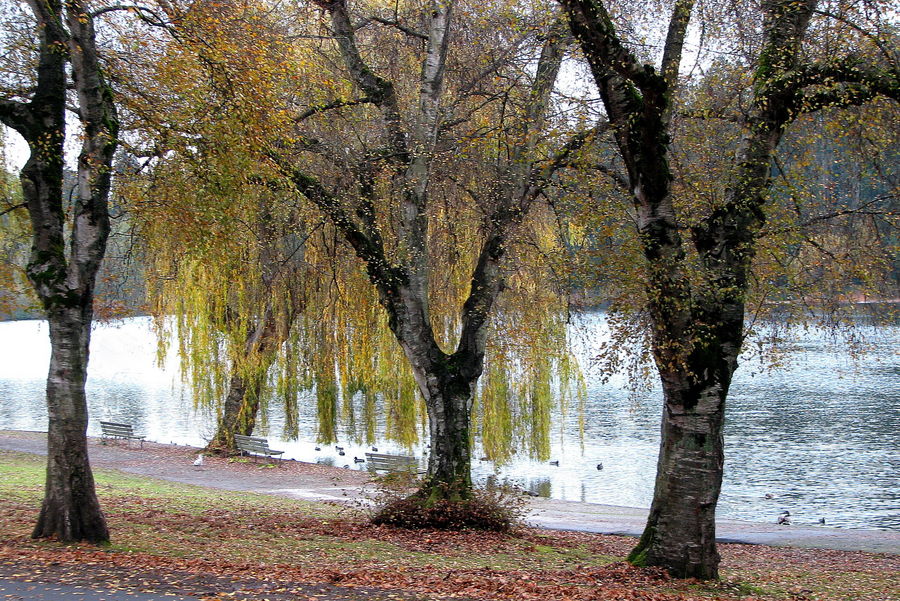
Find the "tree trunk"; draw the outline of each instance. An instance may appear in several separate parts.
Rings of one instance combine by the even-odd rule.
[[[437,369],[426,375],[427,389],[425,397],[429,421],[431,451],[429,455],[426,481],[416,495],[426,499],[426,506],[440,500],[462,501],[470,498],[472,492],[470,434],[470,414],[474,392],[478,377],[449,373],[449,369]]]
[[[205,449],[212,453],[236,454],[237,450],[234,440],[234,434],[249,436],[253,433],[259,408],[264,379],[273,359],[272,352],[282,340],[279,336],[275,315],[271,307],[266,307],[255,329],[248,333],[244,346],[244,353],[249,363],[257,365],[259,372],[248,376],[242,374],[236,366],[232,367],[233,371],[215,435]],[[271,286],[271,279],[263,284]]]
[[[261,391],[261,383],[255,379],[249,382],[244,377],[237,373],[233,373],[230,380],[228,391],[214,437],[208,444],[205,450],[211,453],[233,454],[237,452],[234,440],[235,434],[248,436],[252,434],[255,425],[259,407],[259,395]]]
[[[80,541],[99,543],[109,541],[109,532],[95,492],[93,476],[88,459],[86,432],[88,420],[84,388],[86,377],[91,318],[90,301],[83,307],[70,308],[50,313],[49,318],[52,353],[47,384],[48,424],[48,456],[45,494],[39,517],[31,537],[38,538],[55,536],[63,542]]]
[[[723,477],[725,403],[742,344],[744,311],[743,295],[731,293],[734,288],[745,289],[746,283],[743,279],[733,288],[716,288],[714,293],[693,299],[695,303],[687,328],[676,327],[677,321],[654,316],[654,326],[658,334],[654,341],[654,352],[661,377],[664,399],[660,446],[654,495],[647,524],[638,544],[627,559],[636,565],[665,567],[676,578],[717,579],[720,559],[715,542],[715,513]],[[741,271],[741,264],[732,265],[733,271]]]
[[[80,0],[63,3],[57,0],[30,3],[38,25],[39,48],[36,85],[30,102],[0,100],[0,121],[18,131],[27,142],[32,153],[20,174],[23,195],[32,224],[32,247],[26,273],[42,304],[49,322],[52,353],[47,385],[48,422],[48,465],[44,502],[32,537],[56,536],[63,541],[105,542],[110,537],[97,499],[87,453],[87,411],[84,387],[86,375],[96,275],[106,247],[110,227],[107,202],[110,186],[111,164],[117,141],[118,122],[110,88],[105,83],[98,62],[92,18]],[[79,117],[83,126],[82,146],[78,161],[77,183],[70,213],[63,204],[63,180],[67,59],[71,64]],[[63,233],[69,224],[68,236]]]
[[[715,512],[723,478],[724,448],[723,432],[725,389],[714,385],[696,389],[683,380],[663,382],[664,404],[661,431],[661,441],[653,499],[648,520],[639,543],[629,555],[628,561],[639,566],[663,566],[676,578],[717,579],[720,559],[715,542]]]

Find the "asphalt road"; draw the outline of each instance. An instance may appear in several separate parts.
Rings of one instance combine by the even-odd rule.
[[[148,593],[135,592],[128,590],[116,590],[94,587],[76,586],[50,583],[24,582],[13,580],[0,579],[0,600],[20,601],[157,601],[161,599],[168,601],[197,601],[197,597],[174,596],[170,594]]]

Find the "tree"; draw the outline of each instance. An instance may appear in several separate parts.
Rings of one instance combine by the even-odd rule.
[[[266,97],[278,74],[290,73],[292,58],[279,43],[268,12],[253,3],[197,4],[188,9],[166,1],[155,15],[161,30],[148,30],[140,55],[120,62],[117,74],[128,97],[124,104],[126,122],[132,124],[133,151],[145,156],[139,173],[134,174],[126,188],[150,271],[149,301],[160,332],[162,350],[168,350],[169,330],[176,332],[183,374],[192,388],[195,405],[219,410],[217,429],[206,450],[213,452],[235,452],[234,434],[251,435],[264,400],[269,368],[282,351],[294,321],[305,303],[302,279],[306,268],[301,218],[267,180],[273,178],[252,162],[253,143],[273,107]]]
[[[24,201],[31,220],[32,247],[26,271],[49,321],[52,352],[47,384],[48,424],[48,459],[45,495],[33,538],[54,536],[63,541],[106,542],[110,536],[97,499],[87,453],[86,431],[88,420],[84,388],[87,371],[96,274],[103,256],[110,227],[107,206],[111,175],[110,168],[117,141],[118,123],[112,91],[106,83],[98,56],[93,17],[82,0],[34,0],[29,3],[35,19],[38,42],[34,88],[29,99],[6,98],[0,101],[0,121],[22,134],[32,153],[20,173]],[[83,128],[81,153],[78,158],[78,181],[70,212],[63,199],[64,142],[66,138],[67,64],[71,65],[78,115]]]
[[[471,497],[471,411],[478,381],[484,370],[490,318],[496,311],[500,292],[510,280],[504,263],[527,217],[566,154],[584,142],[582,137],[567,143],[549,134],[548,117],[551,94],[569,37],[560,24],[530,23],[499,10],[509,30],[476,28],[473,8],[450,1],[431,1],[425,11],[376,15],[362,22],[383,26],[401,39],[388,42],[391,54],[379,56],[373,47],[361,46],[361,26],[353,24],[347,1],[316,1],[327,17],[347,85],[343,96],[307,109],[297,120],[300,126],[268,152],[302,194],[326,216],[359,258],[387,316],[388,325],[408,361],[427,410],[431,446],[426,481],[416,495],[426,507],[440,501],[463,501]],[[491,64],[475,67],[454,64],[452,92],[448,91],[448,62],[454,37],[462,37],[467,26],[500,44]],[[507,90],[490,85],[504,79],[498,74],[525,42],[535,43],[537,30],[543,39],[534,71],[517,70]],[[349,106],[360,120],[344,139],[323,141],[310,133],[327,130],[326,124],[309,125],[317,115],[332,115]],[[477,220],[466,246],[458,242],[450,249],[457,257],[448,261],[439,232],[468,223],[472,217]],[[467,174],[458,170],[469,152],[476,162],[490,156],[471,176],[475,185],[467,187]],[[453,277],[448,289],[441,287],[448,272],[465,274],[458,283]],[[418,66],[418,80],[403,79],[409,64]],[[443,198],[451,210],[444,212],[435,198]],[[438,302],[449,311],[441,316],[434,310]],[[465,124],[469,131],[453,131]],[[378,56],[381,68],[372,66]],[[497,149],[490,155],[484,147]]]
[[[859,50],[868,43],[857,29],[843,32],[856,46],[829,47],[834,40],[822,29],[810,29],[814,16],[825,14],[816,0],[763,0],[759,42],[750,54],[751,79],[744,114],[740,117],[741,137],[719,198],[705,215],[692,218],[688,224],[689,244],[681,237],[686,228],[675,197],[670,159],[674,133],[673,120],[686,33],[694,8],[694,0],[675,0],[658,67],[638,59],[620,36],[605,2],[598,0],[561,0],[597,85],[626,173],[646,268],[646,298],[651,326],[652,354],[661,379],[664,398],[662,436],[653,501],[645,531],[629,558],[633,564],[662,566],[678,577],[716,578],[720,559],[715,546],[715,510],[721,485],[724,455],[722,434],[725,402],[743,340],[745,312],[752,263],[766,214],[774,153],[787,127],[800,116],[828,106],[857,105],[880,95],[898,98],[896,39],[874,43],[882,51],[873,62]],[[745,22],[757,22],[739,10]]]
[[[266,407],[273,401],[284,405],[286,437],[297,437],[298,394],[313,387],[319,410],[319,442],[336,441],[340,414],[347,414],[352,430],[365,426],[365,438],[374,441],[374,396],[382,391],[388,411],[388,436],[409,445],[416,441],[416,405],[409,406],[411,375],[385,367],[395,364],[396,345],[377,333],[384,319],[372,319],[367,295],[346,263],[353,259],[321,216],[311,211],[261,158],[259,148],[275,128],[292,119],[281,104],[286,96],[308,97],[329,86],[309,61],[309,49],[290,41],[278,12],[259,2],[236,2],[223,5],[192,5],[189,10],[167,2],[163,7],[171,36],[146,40],[141,56],[122,61],[118,74],[125,93],[125,121],[133,125],[134,152],[147,156],[141,173],[130,179],[126,187],[150,269],[150,304],[159,328],[162,349],[176,351],[196,405],[219,412],[218,426],[209,450],[234,451],[233,434],[250,434],[259,421],[265,427]],[[358,391],[364,396],[362,422],[355,421],[353,398]]]

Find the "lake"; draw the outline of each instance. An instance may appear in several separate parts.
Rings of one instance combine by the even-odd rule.
[[[737,371],[727,407],[725,479],[719,509],[721,517],[773,523],[781,511],[790,510],[795,524],[816,524],[821,517],[835,527],[900,530],[900,327],[861,330],[872,342],[872,350],[856,363],[822,331],[800,329],[792,334],[797,349],[779,369],[764,370],[751,359]],[[648,508],[651,499],[659,437],[660,391],[630,395],[620,374],[603,386],[587,360],[592,353],[590,341],[579,352],[586,367],[588,386],[583,446],[578,434],[578,415],[557,416],[552,453],[559,467],[520,458],[498,470],[486,462],[475,462],[474,473],[480,479],[496,474],[539,494],[561,499]],[[155,366],[155,338],[146,317],[95,326],[87,389],[91,418],[89,434],[99,436],[99,418],[130,422],[153,441],[201,446],[213,431],[213,418],[195,409],[179,383],[177,366],[173,361],[162,368]],[[45,381],[50,352],[46,323],[38,321],[0,322],[0,429],[46,430]],[[340,458],[331,447],[315,452],[313,403],[301,409],[301,438],[297,441],[280,440],[280,416],[273,410],[269,431],[272,447],[286,450],[285,457],[343,465],[368,449],[342,441],[348,455]],[[607,336],[603,314],[585,316],[581,339],[596,342]],[[382,452],[406,452],[394,444],[378,443]]]

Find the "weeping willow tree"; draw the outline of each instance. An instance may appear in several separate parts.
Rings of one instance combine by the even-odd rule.
[[[158,323],[163,353],[171,341],[180,358],[184,377],[198,406],[218,410],[218,426],[208,449],[228,451],[234,448],[234,434],[251,434],[269,393],[268,371],[274,362],[294,361],[293,347],[286,344],[293,324],[306,305],[304,284],[309,268],[316,266],[307,258],[306,239],[310,234],[303,214],[287,202],[269,174],[253,160],[254,137],[265,124],[272,108],[264,99],[271,80],[291,70],[289,65],[276,56],[270,29],[253,25],[264,16],[248,7],[230,6],[230,11],[203,4],[183,9],[165,2],[155,17],[168,31],[149,31],[140,55],[120,62],[121,78],[131,86],[127,108],[133,125],[133,151],[146,156],[141,173],[122,188],[130,199],[148,263],[148,290],[151,309]],[[295,390],[304,387],[294,379],[281,388]],[[289,394],[284,397],[290,409],[297,396]]]

